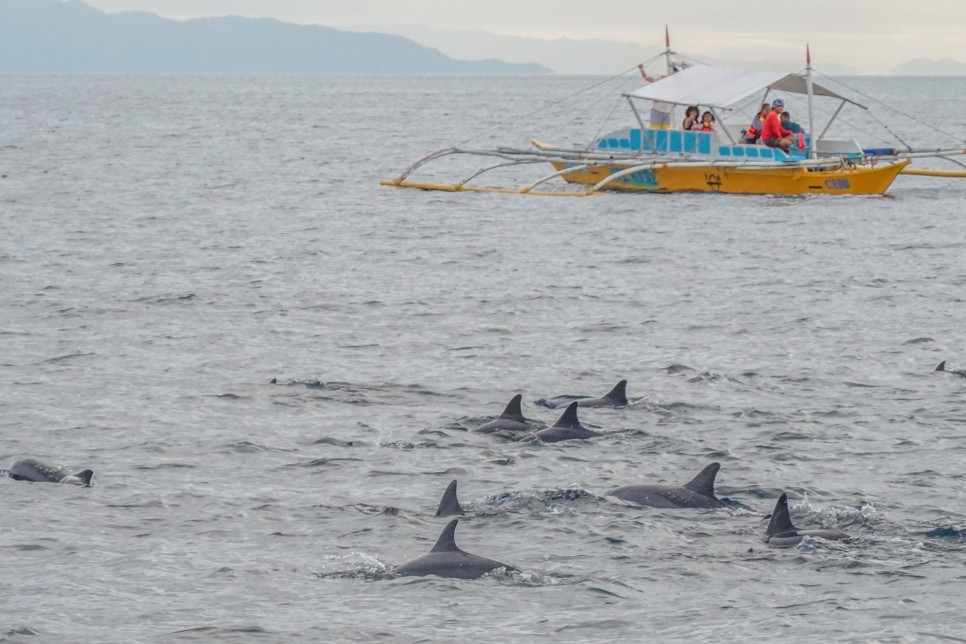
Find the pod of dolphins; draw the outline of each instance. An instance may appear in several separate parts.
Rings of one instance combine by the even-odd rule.
[[[721,465],[715,462],[708,465],[690,481],[680,486],[645,484],[624,486],[608,491],[605,495],[639,506],[670,509],[714,509],[726,506],[714,494],[714,482]],[[455,530],[459,519],[454,519],[446,526],[429,554],[404,564],[396,569],[397,574],[403,576],[416,575],[420,576],[431,575],[456,578],[476,578],[498,569],[515,570],[512,566],[461,550],[455,543]],[[790,518],[786,493],[781,493],[762,540],[767,544],[782,547],[796,546],[806,537],[837,541],[851,538],[846,533],[831,529],[801,529],[794,526]],[[457,480],[452,480],[447,487],[436,512],[435,517],[445,517],[466,514],[457,497]]]
[[[598,398],[562,396],[549,400],[541,400],[537,403],[550,408],[567,405],[566,410],[553,426],[538,430],[539,424],[522,416],[522,396],[518,394],[512,398],[500,416],[475,428],[474,432],[500,435],[517,440],[531,436],[548,443],[570,440],[582,440],[602,435],[582,426],[577,415],[578,407],[618,407],[627,405],[626,380],[622,380],[606,395]],[[727,506],[714,494],[714,483],[721,464],[713,462],[683,485],[636,484],[619,487],[608,491],[605,495],[636,506],[676,509],[715,509]],[[497,570],[514,571],[512,566],[462,550],[456,545],[455,534],[459,519],[452,519],[443,530],[437,542],[428,554],[396,567],[396,573],[401,576],[435,576],[466,579],[477,578]],[[799,529],[791,522],[786,493],[778,499],[763,538],[764,543],[782,547],[795,546],[807,537],[837,541],[851,538],[846,533],[830,529]],[[436,518],[466,514],[457,496],[457,479],[448,484],[435,514]]]
[[[588,439],[602,434],[582,427],[577,416],[578,407],[617,407],[627,405],[626,390],[627,380],[622,380],[609,392],[600,398],[563,396],[537,402],[551,409],[567,405],[565,411],[553,426],[538,430],[539,424],[522,416],[522,395],[515,395],[498,418],[477,427],[472,431],[483,433],[495,433],[515,438],[532,436],[545,443]],[[464,551],[457,546],[454,535],[459,519],[453,519],[446,526],[428,554],[398,566],[395,571],[398,576],[435,576],[464,579],[477,579],[499,569],[511,572],[517,569],[500,562]],[[605,495],[633,505],[658,508],[716,509],[726,506],[714,494],[714,483],[721,464],[714,462],[708,465],[691,480],[679,486],[644,484],[623,486],[607,491]],[[807,537],[837,541],[851,539],[846,533],[831,529],[803,529],[795,527],[791,520],[786,493],[782,493],[777,501],[762,539],[766,544],[782,547],[796,546]],[[19,481],[60,483],[90,487],[93,474],[91,469],[72,472],[64,467],[49,465],[33,458],[25,458],[14,463],[9,470],[0,470],[0,474]],[[447,517],[465,514],[457,495],[457,480],[452,480],[447,487],[436,512],[435,517]],[[946,370],[944,360],[934,370],[966,378],[966,371]]]

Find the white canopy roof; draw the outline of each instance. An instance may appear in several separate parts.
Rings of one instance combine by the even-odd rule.
[[[630,97],[683,105],[697,104],[717,108],[727,108],[754,94],[762,92],[767,89],[786,93],[807,94],[806,79],[800,75],[766,71],[756,71],[695,65],[649,84],[625,95]],[[865,107],[813,82],[813,95],[831,97],[846,101],[864,109]]]

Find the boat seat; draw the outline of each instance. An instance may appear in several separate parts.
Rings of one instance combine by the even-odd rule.
[[[817,142],[816,151],[821,155],[841,155],[850,158],[858,158],[863,156],[863,150],[857,141],[853,140],[834,140],[822,139]]]

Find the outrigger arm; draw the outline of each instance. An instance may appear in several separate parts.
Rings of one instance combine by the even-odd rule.
[[[413,163],[396,178],[393,182],[397,184],[401,183],[418,168],[434,160],[450,154],[455,154],[459,152],[455,147],[446,147],[435,151]]]

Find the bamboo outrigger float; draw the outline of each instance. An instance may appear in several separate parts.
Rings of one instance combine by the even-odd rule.
[[[704,65],[688,65],[675,57],[665,36],[667,76],[624,95],[638,126],[617,130],[596,138],[590,146],[566,149],[532,139],[530,148],[479,148],[456,146],[439,149],[414,163],[395,179],[382,181],[382,185],[454,192],[490,192],[553,196],[589,196],[608,190],[644,192],[678,192],[682,191],[790,195],[820,194],[880,195],[886,192],[899,174],[966,179],[966,171],[945,171],[908,168],[914,158],[940,158],[966,169],[966,149],[862,148],[857,141],[824,138],[846,104],[865,110],[862,105],[814,82],[809,52],[804,73],[792,74],[717,68]],[[808,107],[808,132],[819,134],[801,138],[800,147],[786,150],[742,142],[738,127],[722,122],[735,105],[759,93],[766,100],[771,92],[805,95]],[[687,131],[672,129],[653,129],[647,125],[639,107],[640,101],[659,102],[673,106],[706,105],[720,124],[716,131]],[[410,180],[410,176],[426,165],[452,155],[492,158],[492,163],[475,170],[452,184]],[[535,164],[549,164],[554,171],[515,188],[477,185],[478,178],[494,171]],[[813,105],[816,96],[838,102],[826,124],[815,123]],[[555,180],[563,180],[566,186],[556,190],[546,185]]]

